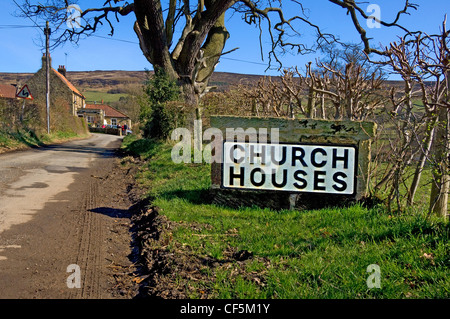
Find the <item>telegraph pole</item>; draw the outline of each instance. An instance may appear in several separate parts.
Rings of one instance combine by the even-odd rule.
[[[46,24],[46,28],[44,29],[44,33],[46,37],[46,104],[47,126],[47,133],[50,134],[50,64],[49,43],[49,37],[51,33],[51,29],[49,27],[49,23],[47,20]]]

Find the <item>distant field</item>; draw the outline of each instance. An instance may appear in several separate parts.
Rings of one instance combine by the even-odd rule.
[[[67,75],[68,80],[90,100],[94,101],[97,100],[101,101],[102,97],[98,97],[95,93],[91,94],[90,92],[105,91],[126,87],[132,87],[141,86],[147,80],[147,73],[144,71],[133,71],[113,70],[101,71],[103,70],[93,71],[72,71],[68,70]],[[241,83],[256,83],[265,75],[255,75],[221,72],[214,72],[209,83],[213,86],[217,86],[217,91],[226,91],[231,85],[235,85]],[[0,72],[0,84],[10,84],[15,83],[22,86],[34,73],[4,73]],[[115,95],[109,96],[107,95],[102,98],[109,102],[120,98],[120,95]],[[402,87],[402,81],[387,81],[388,86],[393,86]]]
[[[82,93],[85,95],[87,104],[88,103],[95,103],[93,102],[101,103],[102,99],[105,104],[114,102],[118,101],[121,97],[125,97],[128,95],[124,93],[121,93],[113,94],[109,93],[100,91],[86,91]]]

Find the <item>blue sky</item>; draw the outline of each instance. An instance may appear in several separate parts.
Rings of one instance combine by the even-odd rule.
[[[76,45],[68,43],[55,49],[51,52],[54,67],[64,63],[69,71],[120,70],[143,70],[152,68],[140,51],[137,38],[132,28],[134,21],[134,14],[120,18],[120,23],[115,23],[115,33],[113,37],[108,37],[109,29],[105,26],[99,30],[96,37],[90,37],[81,41]],[[40,68],[42,52],[42,31],[34,27],[31,19],[14,17],[18,9],[13,0],[1,0],[0,9],[0,72],[35,72]],[[225,51],[240,47],[235,51],[222,57],[215,71],[251,74],[279,75],[278,70],[267,70],[268,37],[265,31],[263,37],[264,61],[261,56],[257,29],[244,23],[239,15],[226,14],[226,26],[231,35],[226,46]],[[322,31],[335,34],[345,42],[359,43],[360,39],[345,11],[326,0],[302,0],[304,7],[308,9],[310,20],[321,27]],[[450,0],[411,0],[420,5],[418,11],[411,11],[411,16],[402,16],[400,23],[406,27],[415,30],[420,30],[430,33],[438,33],[445,14],[450,13]],[[374,44],[387,45],[403,33],[397,28],[380,27],[367,30]],[[391,21],[394,15],[403,5],[404,0],[377,0],[362,4],[363,9],[373,3],[379,6],[382,20]],[[299,55],[288,53],[282,59],[285,67],[297,66],[301,69],[309,61],[314,61],[315,55]],[[314,30],[302,23],[299,29],[302,34],[302,40],[309,45],[313,39]],[[284,9],[289,16],[299,11],[298,6],[289,1],[283,0]],[[90,1],[80,0],[79,4],[82,9],[103,4],[103,0]],[[31,26],[18,28],[13,26]],[[37,21],[42,26],[44,21]],[[365,20],[360,23],[365,26]],[[22,0],[15,0],[20,4]],[[448,24],[450,27],[450,16]]]

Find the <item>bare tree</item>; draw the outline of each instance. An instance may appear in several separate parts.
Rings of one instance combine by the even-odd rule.
[[[228,10],[241,15],[246,24],[258,26],[262,34],[265,29],[272,43],[268,54],[270,67],[275,61],[281,69],[280,55],[289,50],[294,50],[301,54],[311,52],[318,44],[338,40],[334,35],[325,33],[309,18],[301,0],[292,0],[298,9],[288,13],[283,9],[281,1],[221,0],[200,0],[193,2],[186,0],[177,1],[143,0],[126,1],[122,0],[104,0],[97,5],[80,11],[79,17],[82,21],[78,28],[66,28],[64,24],[70,16],[66,9],[75,2],[68,0],[49,0],[45,1],[23,0],[22,9],[26,16],[42,18],[51,22],[55,31],[53,35],[55,45],[67,41],[77,41],[96,32],[101,24],[110,27],[110,35],[114,34],[115,23],[119,21],[120,17],[134,13],[137,18],[133,28],[138,37],[143,54],[152,65],[162,68],[174,79],[178,80],[182,86],[186,103],[197,106],[198,98],[208,91],[208,82],[215,67],[224,52],[226,42],[230,35],[225,26],[225,14]],[[376,52],[371,46],[365,31],[357,18],[368,19],[369,18],[360,4],[353,0],[327,0],[346,10],[351,18],[351,22],[360,35],[367,53]],[[418,9],[407,0],[392,22],[379,21],[383,26],[396,27],[406,30],[398,24],[400,17],[411,9]],[[316,33],[317,42],[310,45],[301,42],[300,31],[305,26],[312,28]],[[181,35],[175,40],[175,29],[182,30]]]
[[[404,84],[404,91],[398,98],[393,89],[390,95],[392,109],[390,113],[393,126],[395,127],[399,137],[391,146],[392,152],[388,171],[376,186],[380,186],[388,181],[395,181],[390,194],[397,192],[401,182],[407,189],[407,204],[412,205],[426,162],[431,165],[433,176],[432,188],[430,198],[430,211],[443,216],[448,215],[447,208],[449,185],[449,119],[449,102],[448,98],[450,65],[449,60],[450,30],[446,30],[446,21],[443,22],[441,35],[428,35],[421,32],[407,35],[398,42],[391,43],[384,51],[385,59],[382,63],[391,67],[393,71],[402,77]],[[416,164],[411,184],[406,186],[406,177],[402,176],[407,166]],[[419,110],[414,105],[414,99],[420,99],[423,109]]]
[[[347,63],[343,72],[332,67],[331,65],[319,62],[318,66],[325,71],[320,85],[312,88],[315,92],[323,94],[331,100],[336,110],[334,119],[364,120],[372,116],[376,109],[382,105],[382,97],[377,93],[381,88],[384,81],[382,73],[377,70],[372,71],[363,64],[357,64],[353,62]]]

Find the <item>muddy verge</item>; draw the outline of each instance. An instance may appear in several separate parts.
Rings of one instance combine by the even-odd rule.
[[[107,246],[108,274],[109,289],[108,290],[109,298],[118,299],[132,299],[138,294],[142,276],[137,245],[134,239],[132,217],[138,214],[145,203],[142,199],[144,191],[136,184],[135,176],[139,167],[134,162],[127,166],[127,160],[119,150],[116,155],[120,158],[114,163],[114,167],[107,176],[93,176],[100,179],[100,187],[104,202],[110,204],[95,209],[97,213],[105,214],[114,219],[114,223],[110,224]],[[123,209],[117,209],[118,206]]]
[[[134,275],[139,283],[139,292],[134,298],[179,299],[193,298],[207,299],[218,298],[217,293],[211,289],[216,279],[215,271],[226,269],[231,273],[229,280],[231,284],[237,276],[250,281],[261,287],[265,287],[265,276],[271,264],[267,259],[255,256],[250,252],[229,247],[223,253],[224,259],[219,259],[208,256],[202,256],[195,252],[188,246],[173,239],[172,232],[178,227],[189,227],[195,232],[212,226],[206,224],[192,223],[188,225],[171,221],[162,213],[160,209],[152,204],[152,200],[148,198],[138,201],[130,210],[134,211],[131,220],[132,225],[131,230],[135,247],[135,263],[139,265],[138,270]],[[265,271],[259,272],[246,272],[246,264],[255,259],[265,264]],[[136,159],[131,160],[136,163]]]

